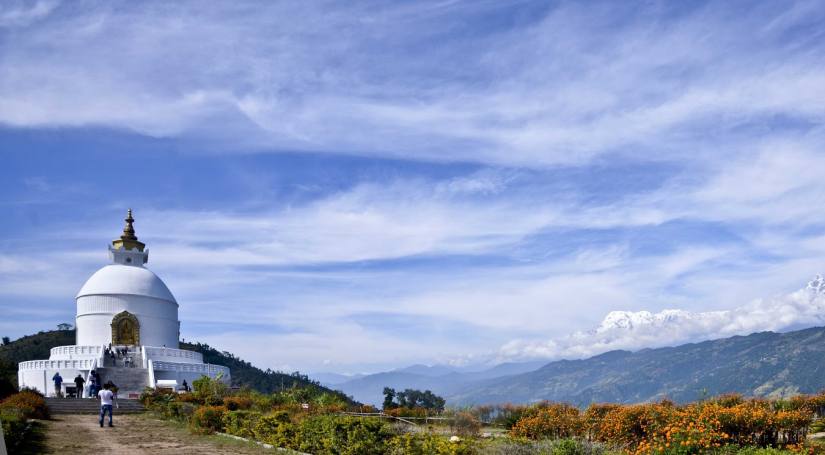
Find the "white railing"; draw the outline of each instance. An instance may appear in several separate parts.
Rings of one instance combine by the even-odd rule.
[[[152,364],[154,371],[169,371],[184,372],[199,373],[213,377],[222,372],[224,377],[228,377],[230,372],[229,368],[222,366],[209,364],[179,363],[159,361],[154,361],[153,359]]]
[[[23,362],[19,363],[19,370],[56,370],[63,369],[90,370],[96,363],[96,359],[75,359],[71,360],[36,360]]]
[[[203,355],[198,352],[172,348],[144,346],[142,348],[144,359],[150,359],[158,361],[177,362],[184,362],[189,361],[193,363],[203,363]]]
[[[77,346],[73,345],[71,346],[63,346],[55,347],[50,350],[50,358],[53,359],[70,359],[69,360],[85,358],[100,358],[103,354],[103,346]]]

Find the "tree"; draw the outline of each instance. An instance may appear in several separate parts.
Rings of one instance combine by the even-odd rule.
[[[9,337],[8,336],[4,336],[3,338],[2,336],[2,343],[3,345],[7,345],[11,342]]]
[[[429,390],[423,391],[412,389],[408,389],[396,392],[393,388],[385,387],[383,393],[385,397],[383,407],[386,410],[400,407],[409,409],[420,408],[439,412],[443,411],[445,404],[445,399],[436,395]]]
[[[383,405],[383,409],[386,410],[392,409],[397,407],[394,401],[396,395],[396,391],[392,388],[384,387],[383,392],[384,398]]]
[[[436,395],[429,390],[426,390],[421,396],[421,401],[420,405],[427,409],[434,410],[439,412],[443,411],[446,402],[444,398]]]
[[[70,330],[74,327],[70,324],[68,323],[62,323],[57,325],[58,330],[62,330],[60,331],[66,330]]]

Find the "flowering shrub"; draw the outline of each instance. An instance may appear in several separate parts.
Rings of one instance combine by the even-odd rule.
[[[231,396],[223,398],[223,404],[227,409],[231,411],[242,410],[247,410],[251,408],[253,404],[253,399],[248,397],[242,396]]]
[[[604,419],[608,414],[622,407],[622,405],[616,404],[602,404],[594,403],[587,408],[582,417],[587,434],[586,433],[587,440],[598,440],[600,435],[607,430],[602,426],[608,422]]]
[[[534,439],[555,439],[577,437],[583,436],[585,427],[584,422],[580,413],[579,409],[568,404],[545,404],[527,412],[511,429],[511,435]]]
[[[296,428],[290,419],[289,414],[282,411],[278,411],[258,418],[255,422],[252,429],[253,436],[258,440],[279,447],[291,447],[297,444],[295,440]]]
[[[346,417],[330,415],[314,416],[305,419],[298,425],[297,432],[295,436],[297,444],[291,448],[317,455],[377,455],[386,453],[387,444],[393,435],[388,426],[379,419]]]
[[[511,429],[511,435],[533,439],[586,438],[599,441],[635,454],[696,454],[720,451],[724,447],[782,447],[797,450],[802,448],[814,415],[806,401],[770,401],[758,399],[747,400],[737,395],[726,395],[713,400],[678,406],[671,402],[634,405],[593,405],[582,415],[573,407],[556,404],[543,404],[528,411]]]
[[[223,417],[227,410],[224,406],[202,406],[195,411],[190,420],[191,427],[197,432],[204,433],[212,433],[222,431],[223,427]]]
[[[596,435],[596,439],[623,447],[635,447],[648,438],[650,434],[656,433],[666,426],[673,414],[675,408],[669,403],[662,404],[648,404],[621,406],[607,413],[599,425],[599,431]]]
[[[192,393],[184,393],[178,395],[177,399],[182,402],[187,403],[191,403],[197,405],[201,405],[205,404],[202,398],[196,394]]]
[[[262,416],[260,412],[242,410],[234,411],[231,410],[223,415],[223,423],[224,432],[234,435],[248,438],[254,436],[253,429]]]
[[[36,419],[49,419],[49,411],[43,396],[36,391],[28,390],[24,390],[11,396],[0,402],[0,413],[8,415],[15,415],[23,419],[35,418]]]

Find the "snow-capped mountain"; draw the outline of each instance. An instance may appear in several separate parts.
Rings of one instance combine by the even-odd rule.
[[[818,274],[809,282],[806,287],[806,291],[813,293],[816,295],[825,294],[825,278]]]
[[[792,293],[767,299],[759,299],[731,310],[693,312],[677,309],[668,309],[655,313],[647,311],[613,311],[607,314],[595,329],[576,332],[564,337],[542,341],[515,341],[507,344],[500,349],[498,356],[499,361],[536,358],[580,358],[616,349],[637,349],[658,347],[763,331],[781,331],[825,324],[825,278],[818,274],[805,287]]]

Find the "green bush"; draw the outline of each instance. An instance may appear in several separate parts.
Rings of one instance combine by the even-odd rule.
[[[262,417],[260,412],[239,410],[233,411],[231,410],[223,415],[223,428],[226,433],[242,437],[249,438],[254,437],[254,433],[253,431],[258,421]]]
[[[450,425],[450,429],[453,434],[463,437],[472,437],[477,436],[481,428],[481,424],[471,412],[457,412],[451,416]]]
[[[201,400],[205,404],[215,406],[222,405],[224,397],[228,395],[229,390],[225,383],[221,381],[220,377],[213,379],[203,375],[201,378],[193,381],[192,384],[195,391],[194,395]]]
[[[542,440],[536,441],[523,438],[494,438],[476,442],[478,446],[474,453],[481,455],[533,455],[537,454],[550,455],[621,455],[625,453],[618,450],[610,450],[604,445],[600,443],[572,439]]]
[[[204,406],[197,409],[191,417],[190,422],[192,429],[197,432],[204,433],[212,433],[222,431],[223,427],[223,416],[227,411],[225,407],[221,406]]]
[[[787,455],[793,453],[788,451],[772,448],[742,447],[735,445],[727,445],[714,452],[715,455]]]
[[[250,410],[258,411],[264,413],[271,411],[275,405],[275,398],[271,395],[265,395],[256,393],[251,396],[253,402]]]
[[[2,425],[3,434],[6,446],[9,453],[16,453],[18,448],[22,448],[25,443],[28,426],[26,419],[18,415],[0,414],[0,425]]]
[[[575,440],[571,439],[562,439],[557,441],[557,444],[553,447],[551,451],[552,455],[585,455],[586,452],[585,449],[581,443]]]
[[[172,391],[160,389],[155,389],[147,386],[140,395],[139,400],[144,406],[151,409],[155,406],[163,406],[176,399],[176,394]]]
[[[180,416],[181,420],[189,421],[198,409],[198,406],[191,403],[182,402],[180,405]]]
[[[298,425],[296,438],[298,442],[297,446],[292,448],[317,455],[366,455],[387,453],[387,444],[393,435],[388,425],[378,419],[346,417],[331,415],[321,415],[306,418]]]
[[[473,447],[467,441],[451,442],[448,438],[431,433],[405,433],[391,439],[388,444],[388,454],[393,455],[467,455],[476,453]]]
[[[172,401],[163,406],[162,413],[163,417],[170,419],[179,420],[183,419],[182,412],[182,407],[185,404],[177,401]]]
[[[257,419],[252,430],[254,438],[260,441],[279,447],[293,447],[297,445],[295,438],[296,434],[296,426],[291,422],[288,414],[282,411],[278,411],[267,415],[264,415]]]

